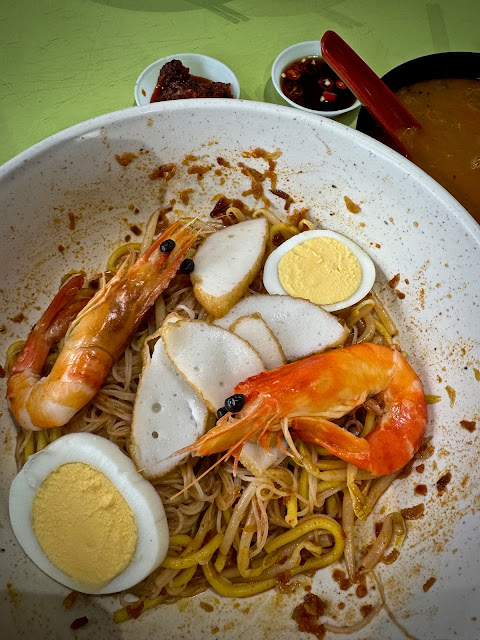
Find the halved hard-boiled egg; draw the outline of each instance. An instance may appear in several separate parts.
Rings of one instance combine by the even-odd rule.
[[[132,461],[110,440],[88,433],[75,433],[61,437],[30,457],[11,485],[9,501],[10,519],[15,536],[27,555],[48,575],[60,583],[76,591],[99,594],[118,592],[129,588],[141,581],[161,564],[168,550],[169,536],[167,521],[161,499],[151,484],[137,472]]]
[[[324,230],[310,230],[291,237],[271,253],[264,266],[263,280],[266,290],[271,294],[287,294],[296,298],[303,298],[323,307],[326,311],[337,311],[350,306],[361,300],[371,289],[375,280],[375,265],[366,252],[351,240],[336,232]]]

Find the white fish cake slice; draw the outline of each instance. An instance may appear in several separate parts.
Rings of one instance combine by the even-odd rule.
[[[286,357],[289,362],[320,352],[330,347],[336,346],[345,340],[347,331],[337,318],[320,307],[306,300],[288,296],[262,294],[250,296],[241,300],[224,316],[216,320],[215,324],[224,328],[230,327],[235,321],[244,316],[259,313],[278,340]]]
[[[166,353],[162,339],[158,338],[150,358],[148,343],[144,347],[143,355],[144,366],[135,401],[129,445],[129,450],[137,468],[147,479],[152,480],[163,475],[185,459],[185,455],[170,456],[181,448],[192,444],[206,431],[208,411],[204,403],[173,365]],[[151,337],[160,337],[161,331]]]
[[[209,313],[215,317],[220,317],[229,311],[241,298],[246,292],[250,283],[254,280],[260,269],[265,251],[268,234],[268,221],[264,218],[257,218],[239,223],[221,230],[209,236],[200,247],[195,256],[195,269],[191,276],[195,297]]]
[[[244,340],[227,330],[203,321],[191,320],[181,320],[163,327],[163,338],[167,355],[186,381],[198,394],[213,413],[223,406],[226,398],[233,394],[236,385],[247,378],[265,370],[264,364],[256,351]]]
[[[277,368],[285,364],[286,360],[279,342],[259,313],[241,317],[231,325],[230,330],[237,335],[248,342],[258,353],[262,359],[267,370]]]

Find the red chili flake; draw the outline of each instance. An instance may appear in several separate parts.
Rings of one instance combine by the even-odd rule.
[[[287,212],[291,205],[294,201],[291,197],[290,195],[283,191],[278,189],[270,189],[270,192],[275,195],[285,200],[284,208]]]
[[[152,171],[148,176],[150,180],[155,180],[162,179],[166,185],[171,179],[172,179],[176,172],[176,165],[173,163],[169,163],[160,166]]]
[[[332,576],[339,586],[340,590],[348,590],[352,585],[351,581],[349,580],[344,572],[338,569],[336,569],[335,571],[334,569]]]
[[[194,193],[194,189],[190,188],[189,188],[182,190],[179,195],[181,201],[184,205],[188,205],[191,193]]]
[[[426,459],[430,458],[433,454],[435,450],[435,447],[428,442],[425,442],[420,448],[414,457],[422,459]]]
[[[371,612],[373,610],[373,606],[370,604],[368,604],[361,607],[360,606],[360,611],[362,615],[364,618],[368,616]]]
[[[437,482],[436,484],[437,486],[438,494],[441,495],[445,492],[447,486],[451,480],[451,474],[449,470],[448,472],[443,475]]]
[[[182,161],[182,165],[188,166],[191,162],[194,162],[198,160],[198,157],[190,154],[187,154]]]
[[[76,225],[77,216],[75,216],[73,212],[69,211],[68,213],[69,221],[69,228],[70,230],[74,230]]]
[[[388,283],[390,287],[390,288],[395,289],[397,286],[400,280],[400,275],[398,272]]]
[[[70,627],[72,630],[76,630],[88,624],[88,617],[84,616],[74,620],[71,624]]]
[[[388,555],[383,558],[383,563],[388,565],[394,563],[398,558],[400,554],[399,550],[395,548]]]
[[[348,196],[344,196],[344,200],[348,211],[351,213],[357,214],[361,211],[361,207],[350,198]]]
[[[287,571],[277,574],[276,579],[277,587],[282,587],[286,585],[287,585],[291,578],[291,573],[290,571]]]
[[[138,157],[135,153],[127,152],[121,155],[117,154],[115,154],[115,158],[120,165],[124,167],[128,166],[132,161]]]
[[[426,592],[431,588],[436,581],[436,578],[432,577],[430,577],[425,583],[422,588],[423,588],[423,591]]]
[[[229,162],[222,157],[217,157],[217,159],[216,160],[219,165],[227,168],[231,168],[231,166]]]
[[[276,233],[272,238],[272,242],[273,246],[278,247],[285,242],[286,239],[285,238],[281,233]]]
[[[404,479],[409,476],[412,470],[414,462],[415,462],[415,458],[412,458],[402,469],[396,478],[400,479]]]
[[[287,216],[289,223],[295,226],[298,226],[300,222],[303,218],[306,218],[309,212],[309,208],[303,208],[301,209],[294,209],[292,213],[287,214]]]
[[[23,313],[18,313],[18,314],[8,319],[15,323],[20,323],[24,321],[26,318]]]
[[[465,429],[471,433],[476,430],[476,422],[474,421],[460,420],[460,425]]]
[[[298,630],[301,631],[311,633],[319,640],[323,640],[326,631],[324,625],[318,622],[318,617],[324,615],[326,606],[325,602],[321,600],[318,596],[309,593],[304,596],[304,603],[298,605],[294,610],[292,614],[292,618],[297,624]]]
[[[410,508],[406,508],[401,510],[402,517],[406,520],[414,520],[422,518],[424,514],[425,507],[423,503],[414,506]]]
[[[341,89],[342,90],[346,89],[347,87],[346,85],[342,80],[338,79],[335,84],[336,84],[337,88]]]
[[[417,485],[414,490],[415,492],[416,493],[423,496],[427,495],[427,486],[423,484],[419,484],[421,485]]]
[[[368,591],[367,587],[364,585],[359,585],[356,590],[356,596],[359,598],[363,598],[367,595]]]
[[[137,619],[141,614],[144,608],[144,602],[145,601],[141,600],[137,603],[134,603],[126,606],[126,609],[127,613],[131,619]]]
[[[79,594],[80,593],[76,591],[72,591],[67,595],[63,601],[63,607],[68,610],[69,610],[74,606],[75,602],[76,601]]]
[[[203,166],[199,165],[195,165],[193,166],[188,168],[187,173],[192,175],[195,174],[197,175],[197,181],[199,181],[203,180],[203,175],[211,169],[211,165]]]
[[[321,598],[314,594],[309,593],[304,596],[305,609],[309,614],[319,616],[323,616],[326,608],[326,604]]]

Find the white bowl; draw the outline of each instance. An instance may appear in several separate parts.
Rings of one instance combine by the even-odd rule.
[[[291,100],[282,92],[280,84],[281,74],[286,67],[292,63],[306,56],[321,56],[320,40],[301,42],[293,45],[287,48],[278,55],[272,66],[271,76],[274,87],[282,99],[291,106],[309,113],[323,116],[331,118],[342,115],[360,106],[360,102],[357,100],[350,106],[344,109],[323,111],[310,109],[300,105]]]
[[[136,104],[140,106],[146,104],[150,104],[150,100],[157,83],[158,77],[160,70],[164,64],[173,60],[180,60],[185,67],[189,68],[191,74],[209,79],[213,81],[227,83],[231,84],[231,91],[233,98],[239,99],[240,95],[240,86],[237,78],[231,69],[223,63],[216,59],[202,54],[188,53],[169,55],[154,62],[144,69],[137,79],[134,92]]]
[[[480,588],[480,532],[478,441],[479,384],[474,374],[480,360],[479,286],[475,274],[480,273],[480,227],[442,187],[409,161],[372,138],[334,121],[282,106],[232,99],[197,99],[153,104],[104,115],[62,132],[34,146],[0,168],[0,313],[4,327],[0,344],[0,364],[10,343],[24,338],[58,288],[61,276],[71,269],[85,269],[89,274],[102,271],[111,252],[131,234],[133,224],[144,229],[149,214],[159,207],[159,189],[165,189],[163,201],[167,203],[186,187],[194,188],[187,210],[192,215],[212,210],[212,197],[220,192],[230,199],[251,188],[251,179],[237,166],[243,151],[259,147],[283,152],[276,165],[277,187],[289,193],[322,226],[347,236],[366,249],[375,262],[381,294],[399,329],[399,340],[429,393],[441,395],[441,403],[429,406],[428,435],[433,435],[434,455],[426,461],[423,475],[413,470],[408,478],[394,483],[363,527],[365,543],[372,541],[379,508],[385,505],[389,512],[425,502],[425,518],[411,522],[397,562],[389,565],[380,563],[377,571],[397,619],[414,635],[424,640],[480,638],[478,595]],[[78,632],[78,638],[137,640],[178,639],[212,640],[212,625],[221,619],[221,640],[238,640],[239,632],[250,640],[301,640],[291,614],[304,596],[303,588],[285,596],[275,591],[233,602],[208,591],[194,598],[146,612],[138,619],[116,626],[111,618],[119,600],[109,596],[81,598],[69,612],[60,604],[69,591],[46,576],[24,554],[15,541],[8,519],[8,490],[15,473],[15,429],[5,401],[6,378],[0,378],[0,548],[2,584],[11,583],[10,598],[0,598],[1,636],[10,640],[32,638],[33,627],[35,640],[69,637],[69,625],[76,617],[87,616],[90,625]],[[301,582],[312,581],[312,593],[328,596],[329,614],[336,611],[336,624],[343,624],[336,603],[348,601],[346,622],[361,619],[359,600],[339,590],[330,567]],[[406,638],[383,612],[365,629],[348,639],[368,637],[395,640]],[[228,161],[231,167],[222,169],[224,181],[211,169],[200,182],[181,161],[189,154],[200,156],[202,165],[218,166],[218,156]],[[152,169],[169,162],[177,163],[177,172],[167,185],[148,179]],[[450,468],[453,479],[442,496],[438,496],[436,482]],[[386,282],[399,272],[401,276],[400,290],[406,295],[401,301]],[[272,195],[264,185],[274,212],[283,214],[285,201]],[[116,162],[115,155],[130,152],[139,156],[126,167]],[[361,211],[354,215],[347,209],[344,195],[361,204]],[[477,430],[471,434],[460,426],[460,420],[477,420]],[[263,171],[267,164],[260,158],[249,158],[246,163]],[[429,487],[425,499],[413,491],[419,482]],[[437,582],[425,593],[421,587],[433,575]],[[369,590],[369,602],[379,602],[378,590]],[[457,390],[452,407],[445,386]],[[212,603],[214,613],[203,610],[201,602]],[[244,203],[255,206],[254,196],[247,196]],[[249,614],[242,613],[238,603],[248,607]],[[14,322],[21,310],[26,320]],[[75,225],[70,225],[69,211],[75,216]]]

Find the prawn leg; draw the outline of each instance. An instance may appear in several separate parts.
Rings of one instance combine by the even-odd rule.
[[[314,445],[322,446],[332,454],[361,468],[367,468],[369,463],[370,445],[366,439],[357,437],[348,431],[329,421],[321,418],[313,417],[302,417],[296,418],[292,421],[292,436]]]

